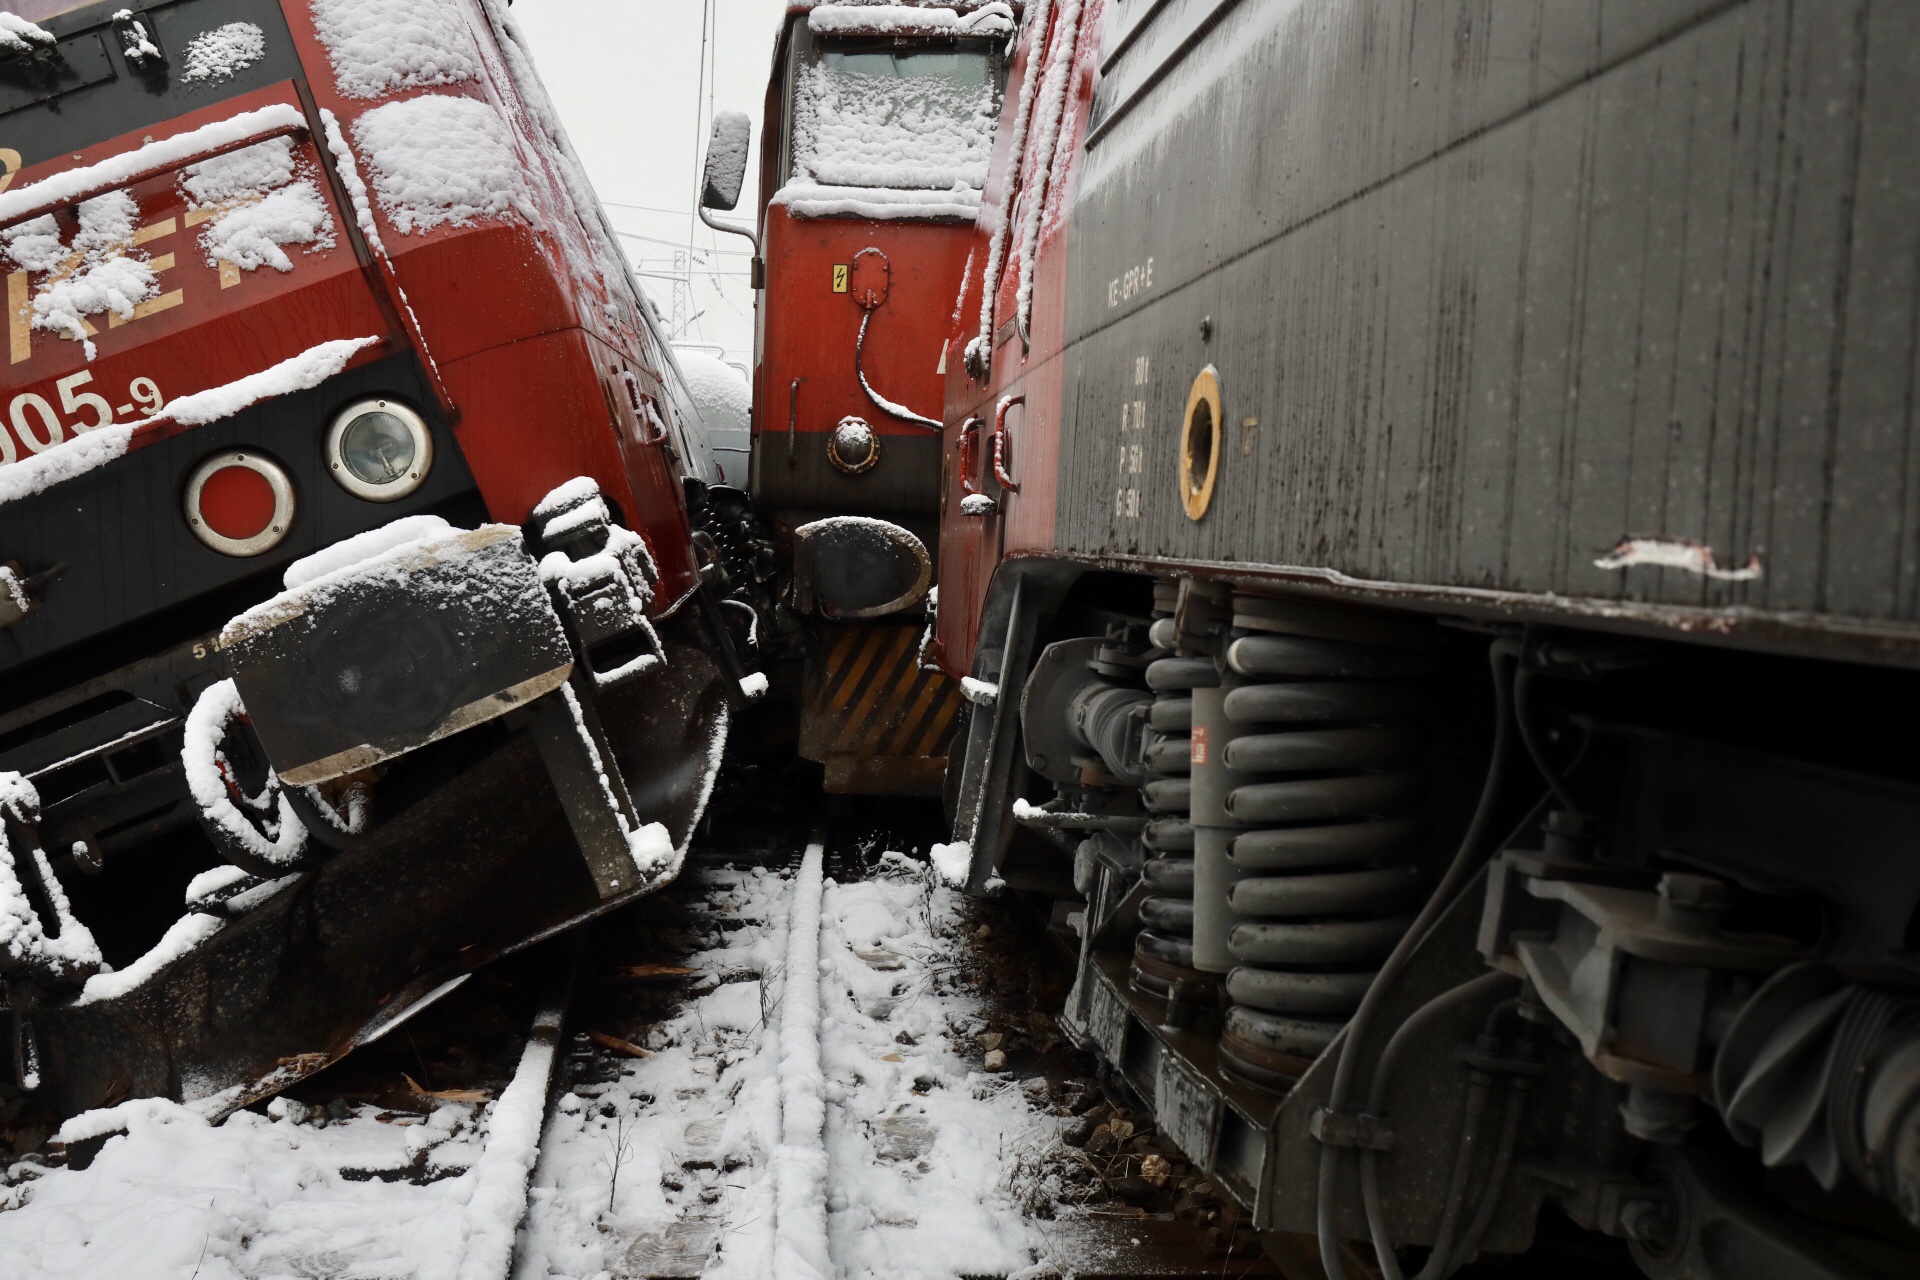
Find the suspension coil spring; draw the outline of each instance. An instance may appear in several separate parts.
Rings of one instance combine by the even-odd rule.
[[[1217,685],[1219,677],[1212,659],[1171,657],[1173,589],[1169,583],[1156,586],[1156,620],[1150,634],[1157,657],[1146,666],[1146,681],[1155,698],[1148,713],[1152,732],[1145,754],[1149,777],[1142,790],[1150,817],[1141,837],[1147,854],[1141,875],[1151,895],[1141,902],[1140,915],[1144,928],[1137,936],[1130,978],[1136,989],[1169,998],[1180,984],[1205,981],[1193,964],[1194,829],[1191,822],[1190,745],[1193,688]]]
[[[1418,810],[1427,786],[1421,721],[1430,659],[1423,653],[1381,644],[1373,632],[1342,627],[1321,608],[1302,618],[1294,635],[1276,601],[1261,600],[1259,612],[1268,634],[1237,632],[1226,651],[1224,712],[1235,733],[1219,755],[1229,778],[1224,810],[1236,831],[1227,847],[1235,879],[1227,896],[1233,919],[1226,947],[1237,964],[1225,979],[1230,1004],[1219,1041],[1223,1064],[1252,1084],[1283,1090],[1328,1046],[1360,1001],[1378,967],[1403,934],[1422,879],[1417,861],[1427,829]]]

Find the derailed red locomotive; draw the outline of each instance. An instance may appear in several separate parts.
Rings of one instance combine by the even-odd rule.
[[[744,672],[722,581],[694,530],[704,500],[682,379],[559,126],[505,5],[494,0],[181,0],[149,7],[15,0],[0,18],[0,268],[7,278],[8,365],[0,390],[0,660],[9,676],[0,717],[0,969],[9,1015],[4,1098],[10,1116],[65,1115],[151,1093],[230,1110],[309,1074],[408,1015],[477,965],[631,899],[671,877],[706,799]]]
[[[1255,3],[1039,0],[1024,10],[948,371],[934,659],[983,690],[965,733],[955,811],[974,886],[1030,896],[1080,949],[1066,1025],[1240,1211],[1232,1226],[1293,1275],[1444,1275],[1504,1255],[1591,1273],[1708,1277],[1908,1275],[1920,1266],[1920,790],[1901,726],[1919,695],[1910,491],[1920,188],[1912,179],[1920,27],[1907,12],[1853,3]]]

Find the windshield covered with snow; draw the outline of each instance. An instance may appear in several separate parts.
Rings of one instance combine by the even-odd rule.
[[[834,42],[816,48],[815,57],[797,70],[793,110],[792,177],[826,186],[941,191],[963,186],[977,191],[985,182],[1004,73],[990,41],[972,40],[906,45],[890,40]]]

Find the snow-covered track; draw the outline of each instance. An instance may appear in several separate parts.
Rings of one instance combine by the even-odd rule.
[[[52,1165],[17,1162],[0,1175],[0,1280],[118,1276],[131,1280],[176,1280],[303,1275],[407,1276],[412,1280],[491,1280],[508,1275],[559,1056],[577,948],[569,938],[522,958],[509,972],[484,974],[416,1019],[397,1019],[387,1035],[267,1105],[231,1112],[216,1098],[188,1105],[141,1098],[76,1118],[58,1134]]]
[[[1062,1134],[1084,1124],[1090,1083],[1038,1071],[1039,1050],[1018,1040],[1038,1006],[1008,1005],[1002,979],[1044,957],[1020,951],[1005,906],[969,902],[915,858],[841,836],[726,867],[697,857],[677,886],[541,953],[483,970],[464,987],[268,1106],[244,1109],[218,1124],[170,1102],[125,1103],[88,1169],[55,1169],[0,1188],[0,1277],[123,1275],[127,1280],[322,1275],[408,1276],[424,1280],[870,1280],[1186,1277],[1221,1274],[1221,1257],[1199,1253],[1187,1222],[1138,1216],[1062,1177],[1081,1156],[1062,1145]]]
[[[573,980],[571,966],[554,983],[535,1018],[515,1076],[493,1106],[487,1143],[473,1169],[478,1181],[465,1207],[468,1223],[468,1249],[459,1272],[460,1280],[499,1280],[511,1274],[515,1242],[528,1206],[528,1182],[536,1160],[547,1114],[554,1096],[553,1075]]]
[[[797,860],[743,868],[696,861],[676,894],[682,915],[667,901],[595,938],[604,950],[587,969],[573,1024],[611,1050],[581,1070],[572,1054],[542,1144],[514,1274],[517,1280],[985,1280],[1218,1276],[1223,1258],[1201,1252],[1188,1222],[1085,1209],[1061,1174],[1081,1156],[1061,1145],[1061,1133],[1080,1122],[1063,1107],[1059,1081],[983,1061],[1017,1014],[1000,1007],[980,949],[985,922],[996,939],[1007,926],[1002,908],[971,903],[911,855],[879,852],[843,837],[812,841]],[[1272,1275],[1254,1260],[1236,1258],[1228,1274]]]

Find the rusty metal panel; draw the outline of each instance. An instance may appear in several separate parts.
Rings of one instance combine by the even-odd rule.
[[[1920,204],[1920,11],[1847,0],[1371,4],[1302,0],[1288,5],[1237,5],[1133,108],[1092,139],[1072,215],[1057,545],[1078,554],[1279,566],[1361,585],[1512,593],[1553,609],[1644,605],[1724,611],[1812,634],[1832,625],[1899,627],[1920,620],[1920,463],[1914,395]],[[1209,513],[1190,521],[1178,498],[1178,425],[1195,375],[1217,367],[1224,401],[1223,466]],[[1657,539],[1688,565],[1615,562],[1627,538]]]
[[[923,629],[920,625],[881,624],[875,625],[821,625],[806,667],[799,754],[828,765],[828,790],[861,794],[938,794],[947,748],[956,727],[961,701],[959,686],[940,673],[920,667],[919,647]]]

